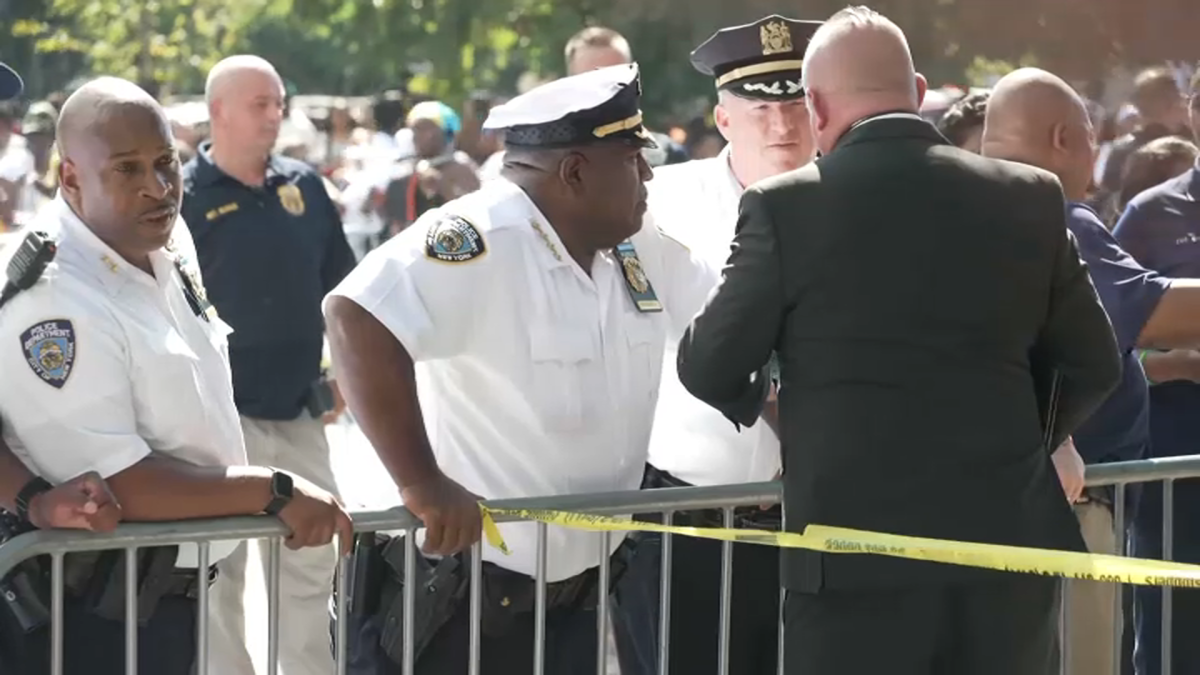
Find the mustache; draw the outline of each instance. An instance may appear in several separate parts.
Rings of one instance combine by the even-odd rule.
[[[155,206],[144,211],[140,215],[140,217],[156,217],[166,215],[177,210],[177,205],[172,201],[161,201]]]

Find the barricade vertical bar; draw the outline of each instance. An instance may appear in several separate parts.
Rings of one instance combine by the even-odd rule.
[[[481,675],[481,632],[482,610],[482,561],[483,551],[482,542],[476,542],[471,551],[470,582],[469,590],[470,596],[470,612],[469,675]]]
[[[777,675],[784,675],[785,671],[785,640],[786,636],[785,629],[785,613],[787,597],[787,591],[781,583],[779,606],[779,619],[777,653]],[[786,532],[787,524],[786,509],[781,507],[781,530]]]
[[[420,555],[416,546],[416,529],[408,529],[404,537],[404,569],[403,600],[403,624],[402,648],[403,658],[402,671],[403,675],[414,675],[415,671],[415,588],[412,582],[416,577],[416,556]]]
[[[547,525],[543,522],[537,522],[536,556],[535,601],[535,610],[533,675],[544,675],[545,667],[545,642],[547,587]]]
[[[52,583],[51,600],[51,675],[63,675],[64,659],[64,575],[63,567],[64,552],[56,552],[51,555],[51,579]]]
[[[1069,675],[1071,660],[1071,646],[1069,616],[1069,606],[1071,580],[1063,579],[1060,585],[1060,604],[1059,619],[1060,648],[1059,652],[1060,658],[1060,674]]]
[[[125,548],[125,573],[124,577],[125,587],[125,667],[126,675],[138,675],[138,592],[139,588],[137,546]]]
[[[1119,483],[1115,486],[1113,507],[1114,511],[1115,551],[1117,555],[1125,556],[1129,555],[1126,542],[1126,505],[1127,493],[1126,484]],[[1112,646],[1113,650],[1112,663],[1121,664],[1123,657],[1122,638],[1124,627],[1124,614],[1123,593],[1118,592],[1115,599],[1114,616],[1118,618],[1113,627],[1113,635]]]
[[[278,536],[268,539],[267,579],[268,623],[268,638],[267,675],[278,675],[279,671],[280,605],[280,572],[282,539]]]
[[[1165,584],[1162,588],[1161,623],[1161,675],[1171,675],[1172,669],[1172,648],[1173,636],[1172,627],[1173,603],[1172,588]],[[1174,479],[1170,478],[1164,480],[1162,494],[1163,498],[1162,559],[1166,561],[1173,560],[1174,506]]]
[[[607,669],[609,610],[610,576],[611,532],[602,532],[600,539],[600,558],[598,574],[597,611],[597,675],[606,675]]]
[[[669,658],[671,611],[672,566],[673,536],[669,533],[661,533],[661,541],[660,596],[659,600],[660,610],[658,652],[658,673],[665,675],[669,673]],[[663,524],[673,524],[673,511],[663,512]]]
[[[198,567],[199,581],[197,591],[197,612],[196,671],[197,675],[208,675],[208,619],[210,595],[209,574],[211,554],[209,542],[199,542],[198,547]]]
[[[725,540],[722,545],[721,590],[719,626],[719,675],[729,675],[732,583],[733,543]],[[730,529],[734,528],[734,507],[724,507],[724,527]]]
[[[336,675],[346,675],[348,652],[348,594],[353,591],[348,587],[350,556],[346,555],[339,555],[335,583],[336,594],[335,655],[335,663]],[[340,535],[336,544],[340,547],[342,543]]]

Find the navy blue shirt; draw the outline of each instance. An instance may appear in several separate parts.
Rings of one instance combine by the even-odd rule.
[[[320,376],[324,329],[321,301],[354,266],[354,256],[346,240],[338,213],[320,177],[304,163],[281,157],[271,157],[263,187],[248,186],[225,173],[212,162],[207,142],[183,169],[184,189],[182,213],[192,233],[209,300],[234,331],[229,342],[235,400],[240,414],[261,419],[288,420],[297,418],[305,408],[311,386]]]
[[[1170,284],[1170,280],[1144,268],[1121,248],[1092,209],[1082,204],[1070,204],[1068,215],[1068,227],[1077,239],[1080,256],[1086,265],[1101,302],[1109,316],[1123,360],[1123,374],[1120,383],[1091,418],[1073,434],[1075,446],[1087,464],[1144,458],[1150,438],[1149,394],[1144,372],[1135,351],[1138,337]]]
[[[1114,230],[1114,235],[1124,248],[1146,267],[1173,278],[1200,278],[1200,170],[1194,169],[1139,194],[1129,203]],[[1180,381],[1157,384],[1151,387],[1153,456],[1162,457],[1196,454],[1200,435],[1200,385]]]

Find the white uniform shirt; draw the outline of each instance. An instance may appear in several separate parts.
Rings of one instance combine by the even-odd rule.
[[[693,397],[679,381],[676,366],[677,341],[668,345],[663,372],[662,385],[650,447],[650,464],[692,485],[711,485],[772,480],[780,467],[780,444],[773,431],[762,421],[740,431],[717,410]],[[730,150],[728,145],[717,157],[657,168],[654,179],[647,184],[649,191],[648,221],[693,250],[715,268],[720,269],[728,259],[738,217],[739,204],[743,189],[732,172],[729,162]]]
[[[474,493],[492,499],[636,490],[642,478],[668,331],[681,331],[703,302],[718,273],[656,230],[645,229],[632,239],[644,270],[666,311],[639,313],[630,297],[620,262],[609,252],[597,254],[589,278],[570,257],[554,229],[522,190],[503,178],[421,217],[415,224],[374,251],[330,294],[348,297],[374,315],[403,345],[416,363],[419,382],[429,384],[421,399],[433,399],[436,414],[425,422],[441,471]],[[564,580],[600,563],[599,534],[549,527],[547,580]],[[450,213],[467,220],[481,236],[487,252],[469,261],[449,263],[426,256],[426,233]],[[536,526],[529,522],[499,526],[512,552],[509,557],[485,545],[485,560],[532,577],[536,563]]]
[[[247,461],[238,414],[234,405],[226,338],[231,329],[213,313],[210,323],[196,317],[186,300],[173,255],[161,250],[151,254],[154,277],[129,264],[91,232],[61,199],[53,203],[37,227],[58,235],[58,255],[39,283],[0,309],[0,372],[4,373],[0,404],[5,440],[30,470],[56,484],[93,469],[106,478],[133,466],[153,452],[202,466],[246,465]],[[199,279],[190,235],[180,219],[173,237],[183,265]],[[178,562],[181,567],[197,566],[196,545],[183,545]],[[219,542],[211,546],[212,563],[228,555],[237,543]]]

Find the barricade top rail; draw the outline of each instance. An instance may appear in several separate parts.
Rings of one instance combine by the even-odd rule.
[[[65,552],[91,551],[229,540],[260,539],[287,535],[286,529],[276,518],[269,516],[242,517],[122,524],[114,533],[104,534],[65,530],[33,531],[0,545],[0,576],[5,576],[16,564],[33,557]],[[486,501],[486,505],[497,509],[554,510],[613,516],[776,503],[780,500],[783,485],[777,481],[746,484],[656,489]],[[1200,477],[1200,455],[1133,461],[1087,467],[1087,486],[1099,486]],[[391,509],[360,511],[351,513],[357,532],[404,530],[419,526],[419,520],[400,505]]]

